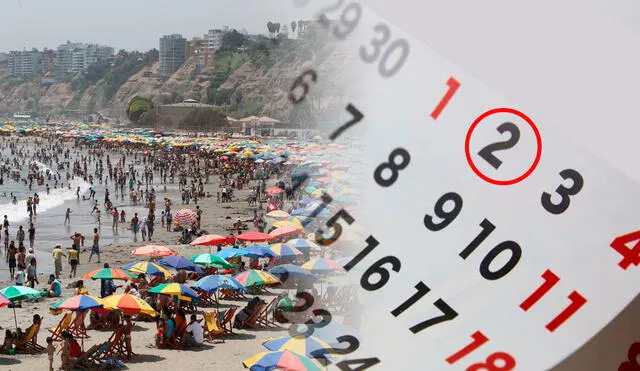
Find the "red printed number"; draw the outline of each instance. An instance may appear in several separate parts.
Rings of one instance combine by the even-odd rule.
[[[632,264],[636,266],[640,265],[640,230],[615,238],[611,243],[610,246],[623,256],[623,259],[618,265],[625,270]],[[628,247],[627,244],[636,240],[636,242],[633,248]]]
[[[431,117],[436,120],[452,98],[460,86],[461,85],[455,78],[451,77],[446,81],[449,88],[447,92],[431,114]]]
[[[495,352],[488,357],[484,363],[476,363],[469,366],[465,371],[510,371],[516,368],[516,360],[509,354],[505,352]],[[477,331],[471,336],[473,341],[469,344],[454,354],[446,358],[446,362],[452,365],[461,359],[467,356],[489,341],[489,338],[485,336],[482,332]]]
[[[579,292],[573,291],[568,297],[571,302],[563,311],[546,325],[546,328],[551,332],[553,332],[565,322],[583,306],[588,301]],[[526,299],[519,306],[526,312],[532,307],[557,284],[561,279],[550,270],[547,269],[542,275],[544,281],[542,285],[537,289]]]
[[[628,360],[619,365],[618,371],[640,371],[640,365],[638,362],[638,356],[640,356],[640,343],[636,342],[637,343],[632,344],[628,351]]]

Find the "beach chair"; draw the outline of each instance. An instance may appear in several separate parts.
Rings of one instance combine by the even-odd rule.
[[[255,309],[244,321],[240,320],[238,328],[241,329],[248,327],[255,328],[259,328],[260,326],[257,322],[257,320],[263,311],[265,308],[266,310],[266,304],[261,303],[257,304],[255,308]]]
[[[236,299],[240,299],[247,298],[241,290],[223,289],[220,290],[221,294],[220,299],[226,299],[231,300]]]
[[[106,342],[101,344],[97,344],[88,349],[87,351],[83,352],[81,356],[77,358],[70,358],[70,361],[72,368],[77,368],[86,369],[97,368],[101,367],[101,362],[98,357],[108,348],[109,343]]]
[[[105,360],[110,358],[114,358],[118,359],[127,357],[126,346],[126,342],[124,334],[124,329],[119,325],[114,331],[109,338],[106,343],[107,345],[105,349],[95,358],[100,361]],[[133,351],[131,355],[135,355]]]
[[[225,342],[224,338],[225,332],[220,323],[218,317],[219,312],[213,311],[211,312],[204,312],[203,314],[205,323],[204,330],[204,335],[208,341],[213,342],[216,337],[220,338],[222,343]]]
[[[218,305],[218,302],[215,296],[211,293],[209,293],[205,291],[198,291],[198,296],[199,294],[200,301],[199,305],[202,306],[211,306]]]
[[[273,325],[275,327],[279,327],[276,325],[274,313],[277,306],[278,300],[279,302],[279,297],[275,297],[266,305],[265,305],[263,310],[259,314],[257,320],[256,318],[256,323],[260,326],[265,327],[269,327]]]
[[[226,313],[224,318],[220,325],[226,335],[234,335],[233,330],[233,319],[235,314],[237,310],[237,307],[233,307],[235,308],[230,308]]]
[[[86,333],[86,328],[84,322],[86,312],[76,312],[75,317],[67,329],[68,332],[72,334],[76,338],[80,338],[82,339],[91,337]]]
[[[37,336],[42,322],[42,318],[39,323],[32,326],[22,339],[15,344],[15,352],[22,352],[32,354],[40,353],[46,350],[45,348],[37,344]]]
[[[51,336],[54,341],[60,340],[61,342],[62,338],[62,335],[61,337],[62,332],[68,329],[71,323],[72,319],[72,314],[73,313],[69,312],[64,314],[57,327],[48,329],[49,331],[52,335]]]

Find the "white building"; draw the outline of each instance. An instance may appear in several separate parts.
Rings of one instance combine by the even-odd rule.
[[[226,33],[228,28],[225,28],[225,30],[217,29],[212,29],[207,32],[204,36],[203,47],[203,52],[208,60],[210,58],[215,54],[215,51],[221,47],[224,34]]]
[[[88,68],[89,66],[97,63],[102,59],[114,55],[114,48],[97,44],[77,43],[72,43],[69,40],[68,42],[57,47],[58,62],[56,68],[56,74],[59,78],[63,76],[67,73],[76,73]]]

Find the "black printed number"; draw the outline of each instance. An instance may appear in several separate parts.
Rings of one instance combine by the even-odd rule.
[[[356,337],[349,335],[345,335],[337,337],[337,341],[341,344],[346,342],[349,345],[345,348],[324,348],[315,350],[310,353],[311,357],[321,360],[321,361],[325,367],[332,363],[327,359],[326,354],[335,354],[342,355],[351,353],[357,350],[360,344],[358,339]]]
[[[506,122],[497,127],[497,131],[501,134],[508,132],[510,133],[510,137],[507,141],[493,143],[485,147],[478,152],[478,155],[488,162],[493,168],[498,169],[503,162],[495,156],[493,152],[512,148],[518,143],[520,136],[520,132],[517,126],[510,122]]]
[[[570,197],[579,193],[584,185],[584,180],[580,173],[572,169],[565,169],[558,174],[565,180],[569,179],[574,183],[568,188],[563,185],[560,185],[555,192],[562,197],[559,203],[554,203],[552,200],[552,195],[546,192],[542,193],[541,200],[542,206],[549,212],[556,215],[561,214],[570,206]]]
[[[428,214],[425,215],[424,220],[424,224],[426,228],[432,231],[440,231],[446,227],[457,217],[461,210],[463,205],[463,201],[460,195],[454,192],[449,192],[442,196],[436,203],[434,209],[434,214],[439,218],[443,220],[438,223],[434,223],[434,217]],[[443,206],[449,201],[454,202],[451,211],[446,211]]]
[[[411,157],[408,151],[403,148],[395,148],[390,154],[387,162],[381,164],[375,169],[374,176],[376,183],[383,187],[388,187],[394,184],[398,178],[398,171],[405,169],[409,165]],[[388,178],[383,177],[383,171],[388,170],[392,173]],[[395,160],[400,156],[401,160],[399,163]]]
[[[365,359],[343,360],[335,365],[342,371],[363,371],[381,362],[378,358],[367,358]],[[352,368],[352,365],[361,365],[356,368]]]
[[[307,77],[309,77],[311,81],[315,83],[317,80],[317,73],[313,70],[307,70],[299,76],[295,80],[290,90],[289,96],[289,100],[294,104],[302,102],[306,97],[310,89],[309,84]],[[302,90],[302,92],[299,91]]]

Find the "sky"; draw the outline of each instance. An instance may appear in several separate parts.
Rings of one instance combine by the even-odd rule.
[[[75,42],[91,42],[111,46],[117,50],[121,49],[145,51],[154,48],[158,48],[159,38],[163,35],[179,33],[188,39],[195,36],[201,37],[208,29],[219,28],[226,26],[240,30],[245,29],[251,34],[260,33],[267,34],[267,21],[289,24],[293,21],[312,19],[316,10],[312,5],[298,7],[293,0],[121,0],[0,0],[1,17],[0,22],[0,52],[36,48],[54,48],[68,40]]]

